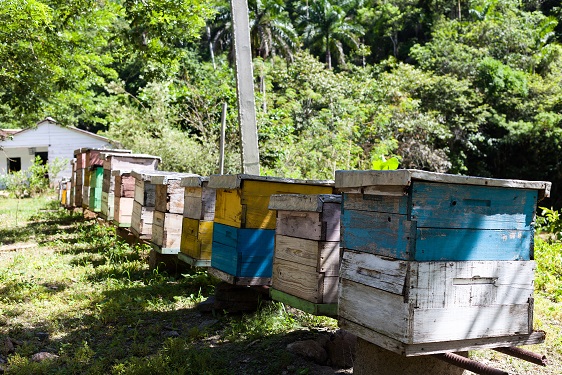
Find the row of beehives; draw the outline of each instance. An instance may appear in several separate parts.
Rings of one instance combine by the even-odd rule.
[[[310,181],[243,175],[215,175],[208,177],[155,171],[158,162],[150,164],[154,170],[124,168],[117,162],[134,156],[108,153],[103,164],[108,172],[97,172],[90,166],[89,188],[89,209],[96,211],[95,187],[102,186],[100,214],[111,221],[111,205],[104,195],[113,196],[114,223],[129,228],[137,237],[151,241],[155,250],[163,254],[174,255],[194,266],[208,266],[210,273],[233,285],[271,285],[271,297],[313,314],[338,316],[340,326],[377,345],[405,355],[415,355],[486,347],[509,346],[541,342],[545,335],[533,331],[533,223],[537,201],[549,193],[550,183],[457,176],[410,170],[390,171],[337,171],[335,181]],[[74,201],[78,205],[79,176],[77,167]],[[97,176],[106,176],[100,184]]]

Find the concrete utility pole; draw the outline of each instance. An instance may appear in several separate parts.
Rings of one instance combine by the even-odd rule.
[[[241,136],[241,145],[242,173],[256,175],[260,174],[258,141],[256,119],[252,59],[250,39],[248,9],[247,0],[231,0],[232,23],[234,39],[235,66],[236,72],[238,106],[239,112],[238,116]]]

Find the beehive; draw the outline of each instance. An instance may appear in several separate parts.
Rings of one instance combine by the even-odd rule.
[[[113,221],[116,226],[124,228],[129,228],[131,225],[131,221],[133,208],[135,187],[135,179],[131,174],[131,170],[125,170],[114,169],[111,172],[115,179],[114,200],[114,216]]]
[[[340,227],[341,195],[303,195],[291,194],[289,195],[272,195],[269,204],[269,209],[277,211],[277,222],[275,232],[275,247],[273,263],[272,288],[270,292],[272,298],[312,314],[335,316],[337,312],[337,294],[340,257]]]
[[[178,258],[183,261],[193,266],[200,267],[209,267],[211,262],[213,225],[215,208],[216,194],[215,190],[208,188],[209,177],[200,177],[186,177],[181,179],[181,185],[184,189],[184,206],[182,228],[182,234]]]
[[[69,199],[69,208],[75,207],[75,196],[76,176],[76,160],[74,159],[72,160],[71,161],[71,169],[72,169],[70,182]]]
[[[156,156],[140,154],[120,153],[115,153],[111,150],[108,152],[103,152],[99,154],[99,159],[103,164],[103,180],[101,200],[101,208],[100,217],[108,221],[113,221],[114,217],[115,183],[115,176],[112,175],[111,171],[117,169],[138,169],[148,171],[157,169],[162,158]]]
[[[90,186],[89,193],[89,202],[88,206],[89,210],[96,212],[101,212],[102,200],[103,169],[103,168],[99,166],[95,166],[90,169],[89,173],[90,177],[89,186]]]
[[[75,167],[75,176],[74,199],[74,205],[77,207],[82,207],[83,200],[84,184],[85,159],[85,155],[82,149],[78,149],[74,151],[74,155],[76,159],[74,169]]]
[[[171,172],[153,171],[146,171],[134,170],[130,173],[135,179],[135,186],[133,208],[131,218],[131,231],[137,238],[150,240],[152,236],[152,227],[156,194],[156,190],[155,186],[151,181],[153,176],[169,174]]]
[[[271,281],[276,217],[274,211],[270,211],[268,207],[270,196],[274,194],[331,194],[333,190],[333,181],[317,181],[288,179],[273,177],[265,177],[241,174],[242,175],[212,175],[208,187],[216,189],[216,199],[211,264],[210,272],[223,280],[232,284],[261,285],[269,285]]]
[[[179,253],[182,233],[182,225],[184,206],[184,188],[180,186],[181,179],[185,177],[194,177],[197,175],[184,173],[170,173],[165,175],[152,176],[150,182],[155,185],[155,204],[152,229],[152,239],[153,249],[161,254],[174,255]]]
[[[80,162],[84,169],[83,175],[82,202],[82,207],[90,209],[92,211],[100,213],[101,211],[102,192],[103,174],[103,169],[101,172],[101,178],[99,168],[103,168],[103,160],[100,158],[102,153],[110,151],[114,153],[125,154],[130,153],[132,150],[114,149],[82,148],[77,150],[80,154],[81,158]]]
[[[540,341],[542,336],[533,332],[533,284],[535,264],[532,258],[535,209],[537,200],[549,195],[550,183],[538,181],[503,180],[451,175],[412,170],[392,171],[336,171],[336,187],[343,191],[342,230],[343,260],[340,273],[339,308],[340,326],[377,345],[400,354],[415,355],[489,347],[518,345]]]

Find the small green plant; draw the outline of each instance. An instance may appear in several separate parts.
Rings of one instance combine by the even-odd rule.
[[[50,180],[54,180],[58,174],[62,171],[67,163],[67,161],[58,159],[48,162],[44,164],[38,155],[33,163],[28,169],[10,173],[4,177],[2,183],[6,186],[6,190],[14,197],[21,198],[31,196],[37,196],[43,194],[49,190],[50,186]]]
[[[537,216],[536,221],[535,228],[540,232],[548,233],[553,235],[556,241],[562,241],[562,216],[559,211],[552,208],[539,207],[542,211],[540,215]]]

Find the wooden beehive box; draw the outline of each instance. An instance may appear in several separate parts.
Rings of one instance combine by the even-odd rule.
[[[74,159],[70,161],[71,165],[71,170],[72,168],[70,183],[69,204],[69,208],[74,207],[75,207],[75,196],[76,176],[76,160]]]
[[[74,205],[77,207],[82,207],[83,199],[84,180],[85,160],[85,155],[82,149],[74,150],[75,161],[74,170],[73,174],[75,174],[74,199]]]
[[[181,185],[184,189],[184,206],[182,228],[182,234],[178,258],[183,261],[195,267],[209,267],[211,262],[213,225],[215,208],[216,194],[215,189],[208,188],[209,177],[185,177],[181,179]]]
[[[289,195],[272,195],[269,204],[269,209],[277,211],[277,222],[275,232],[275,249],[274,254],[271,296],[275,299],[315,315],[328,315],[333,316],[337,315],[338,281],[340,258],[340,227],[341,195],[303,195],[291,194]]]
[[[135,179],[131,174],[131,170],[120,170],[116,169],[111,171],[111,173],[114,177],[115,181],[114,198],[114,210],[113,221],[116,226],[124,228],[129,228],[131,225],[132,213],[133,209],[135,186]]]
[[[102,195],[100,216],[107,221],[113,221],[114,217],[115,183],[115,176],[112,175],[111,171],[117,169],[130,169],[134,168],[144,170],[156,170],[161,159],[160,157],[150,155],[123,153],[114,153],[113,150],[99,153],[99,158],[103,164],[103,178]]]
[[[208,187],[216,189],[216,198],[211,265],[210,271],[218,277],[232,284],[261,285],[267,285],[271,283],[274,242],[276,220],[275,212],[268,209],[270,196],[274,194],[331,194],[333,190],[333,182],[288,179],[275,177],[267,177],[239,174],[241,175],[212,175]]]
[[[340,274],[339,307],[340,326],[379,346],[404,355],[417,355],[491,347],[520,345],[540,342],[545,336],[533,331],[533,284],[535,264],[532,259],[535,209],[537,200],[549,195],[550,183],[538,181],[503,180],[451,175],[412,170],[392,171],[336,171],[336,188],[343,191],[342,221],[341,225],[343,257]]]
[[[186,173],[171,173],[166,175],[152,176],[151,181],[155,186],[155,205],[152,229],[152,242],[154,250],[162,254],[171,255],[179,254],[182,232],[182,226],[184,206],[184,189],[181,185],[181,179],[185,177],[194,177],[198,175]]]
[[[90,178],[89,201],[88,208],[92,211],[99,213],[101,211],[102,201],[102,195],[103,173],[103,168],[99,166],[91,167],[90,174]]]
[[[156,194],[156,186],[151,182],[152,176],[168,174],[172,172],[152,171],[131,170],[131,174],[135,179],[135,186],[133,208],[131,218],[131,231],[137,238],[150,240],[152,236],[152,227]]]

